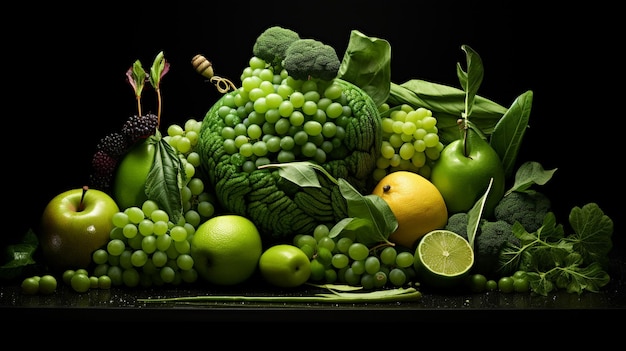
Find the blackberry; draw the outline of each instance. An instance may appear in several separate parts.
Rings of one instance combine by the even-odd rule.
[[[101,139],[97,146],[96,151],[102,151],[114,158],[117,158],[125,154],[127,150],[129,145],[126,138],[122,133],[118,132],[114,132],[107,135]]]
[[[132,115],[124,124],[121,129],[121,133],[126,137],[128,142],[132,144],[141,138],[144,138],[154,134],[158,125],[158,117],[154,114],[149,113],[142,116]]]
[[[97,150],[92,158],[92,172],[90,175],[90,181],[91,185],[90,187],[99,189],[107,192],[111,186],[112,179],[117,166],[117,158],[113,157],[102,150]]]

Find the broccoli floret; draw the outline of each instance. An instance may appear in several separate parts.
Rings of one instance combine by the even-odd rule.
[[[334,48],[319,41],[312,39],[300,39],[292,43],[287,49],[285,57],[283,61],[283,66],[292,78],[302,80],[306,80],[310,78],[317,78],[323,80],[331,80],[336,77],[340,66],[340,61]]]
[[[456,233],[468,239],[467,229],[468,221],[468,214],[465,212],[459,212],[451,215],[448,219],[445,229]]]
[[[536,191],[519,192],[515,191],[504,196],[497,205],[494,210],[494,216],[496,220],[501,220],[513,225],[516,221],[520,223],[528,233],[532,233],[536,231],[543,225],[543,221],[546,215],[551,210],[551,203],[548,197],[543,193]]]
[[[508,244],[519,246],[521,241],[512,233],[512,225],[502,220],[490,221],[481,218],[474,240],[474,264],[472,268],[473,272],[482,274],[486,276],[494,279],[509,273],[500,270],[499,257],[501,250]],[[449,217],[448,222],[444,229],[452,231],[468,239],[467,229],[468,217],[467,213],[456,213]]]
[[[280,66],[285,57],[285,53],[288,47],[294,42],[300,39],[299,34],[294,31],[278,26],[274,26],[267,29],[257,37],[257,39],[253,47],[253,54],[257,57],[262,59],[267,63],[273,66]]]

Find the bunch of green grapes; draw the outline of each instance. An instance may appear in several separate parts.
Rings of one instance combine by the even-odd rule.
[[[212,192],[206,188],[200,170],[200,158],[195,149],[201,122],[194,119],[188,119],[183,126],[176,124],[170,125],[164,138],[176,151],[181,161],[187,180],[180,190],[183,203],[183,214],[175,223],[165,210],[160,208],[157,202],[149,199],[140,206],[133,206],[115,214],[112,219],[114,225],[107,245],[93,253],[92,260],[95,264],[94,277],[109,276],[112,286],[125,286],[129,287],[187,283],[191,283],[197,281],[197,273],[190,253],[191,239],[200,225],[215,214],[215,202]]]
[[[386,175],[397,170],[406,170],[415,172],[427,178],[430,178],[431,163],[438,159],[444,146],[439,139],[437,121],[431,110],[421,107],[415,109],[406,103],[397,108],[391,109],[386,105],[381,106],[380,110],[383,114],[382,121],[383,141],[377,161],[377,167],[373,173],[374,180],[379,181]]]
[[[292,244],[302,250],[308,255],[311,265],[311,272],[310,281],[314,283],[333,283],[337,282],[354,286],[361,286],[366,289],[376,289],[388,287],[400,287],[412,284],[416,276],[414,265],[414,255],[410,251],[400,250],[393,246],[385,245],[370,248],[357,240],[355,236],[341,235],[333,238],[329,236],[329,227],[322,224],[317,226],[312,234],[299,234],[294,236]]]
[[[167,283],[178,284],[185,282],[191,283],[197,281],[197,273],[194,268],[194,261],[190,254],[191,240],[199,223],[198,217],[181,216],[176,223],[172,222],[167,212],[159,207],[154,200],[146,200],[141,207],[132,206],[113,215],[112,221],[114,226],[110,234],[110,238],[106,246],[95,251],[92,256],[92,262],[96,264],[93,275],[97,277],[104,275],[110,277],[112,286],[124,286],[131,287],[142,286],[146,287],[154,285],[159,286]]]

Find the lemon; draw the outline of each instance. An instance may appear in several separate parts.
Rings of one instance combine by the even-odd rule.
[[[409,171],[395,171],[382,178],[373,189],[372,194],[382,197],[387,203],[394,214],[398,223],[398,228],[387,238],[392,242],[413,249],[416,242],[425,234],[436,229],[441,229],[446,225],[448,217],[448,211],[443,197],[437,188],[426,178],[419,174]]]
[[[191,255],[194,260],[194,266],[199,276],[211,283],[218,285],[233,285],[242,283],[252,276],[256,270],[262,251],[262,241],[258,229],[252,221],[245,217],[237,215],[226,214],[213,217],[200,224],[192,238],[191,245]]]
[[[469,273],[474,263],[474,252],[468,241],[463,237],[451,231],[445,230],[434,230],[424,235],[420,240],[417,246],[414,256],[414,267],[417,275],[423,281],[425,285],[437,288],[445,288],[459,284]]]

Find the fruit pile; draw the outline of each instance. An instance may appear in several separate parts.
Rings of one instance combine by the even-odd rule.
[[[367,290],[424,287],[477,291],[498,289],[502,292],[531,292],[543,295],[565,287],[569,292],[596,291],[608,283],[606,256],[611,247],[612,222],[594,203],[572,210],[574,233],[568,236],[557,222],[546,201],[538,207],[536,185],[546,184],[553,172],[529,161],[515,173],[516,155],[528,121],[532,92],[521,95],[508,110],[476,94],[482,75],[481,58],[467,46],[468,71],[458,70],[463,91],[419,81],[406,84],[359,82],[363,62],[346,60],[340,63],[332,48],[280,27],[271,27],[259,37],[239,86],[215,76],[209,61],[196,55],[191,64],[224,94],[201,121],[191,118],[181,125],[161,126],[161,114],[141,114],[141,108],[116,132],[106,135],[97,144],[89,186],[55,196],[44,212],[41,246],[50,271],[63,271],[64,281],[79,293],[95,287],[144,287],[205,282],[217,285],[239,285],[258,273],[270,286],[289,288],[310,284],[343,284]],[[138,60],[126,73],[139,101],[146,81],[160,94],[160,79],[169,69],[169,64],[159,52],[147,76]],[[47,275],[23,280],[24,293],[49,293],[57,287]],[[355,31],[348,50],[367,50],[373,40]],[[542,214],[533,226],[512,218],[523,209],[530,215]],[[379,52],[363,55],[374,61],[385,61]],[[419,89],[443,92],[431,100]],[[385,91],[392,89],[382,98],[364,91]],[[571,277],[584,275],[592,278],[582,281]],[[584,226],[590,222],[594,226],[591,234]],[[486,261],[494,269],[482,271]]]

